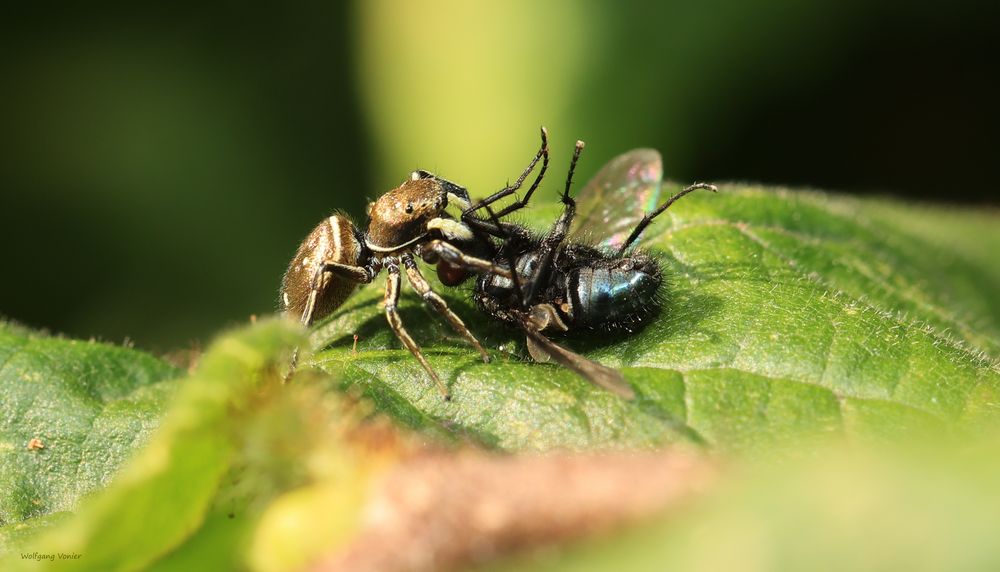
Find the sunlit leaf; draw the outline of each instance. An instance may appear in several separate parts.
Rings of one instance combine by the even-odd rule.
[[[595,335],[562,343],[610,366],[621,368],[639,397],[633,402],[622,401],[556,366],[528,363],[519,333],[496,326],[471,305],[469,288],[445,290],[451,305],[494,352],[494,362],[486,365],[415,296],[404,296],[401,311],[404,322],[453,392],[453,401],[445,402],[386,325],[380,308],[381,280],[362,290],[315,332],[313,340],[328,347],[316,356],[315,365],[364,390],[383,410],[414,427],[441,427],[455,435],[506,449],[652,444],[677,440],[692,441],[723,449],[743,450],[838,433],[879,438],[922,430],[959,430],[1000,416],[1000,308],[995,300],[1000,281],[996,269],[986,270],[973,245],[1000,242],[996,225],[982,224],[982,215],[941,209],[954,233],[974,235],[946,241],[908,207],[885,201],[869,202],[824,194],[724,185],[718,194],[693,194],[677,204],[646,232],[641,245],[660,255],[668,278],[662,315],[635,335]],[[559,211],[550,205],[529,209],[528,224],[545,229]]]

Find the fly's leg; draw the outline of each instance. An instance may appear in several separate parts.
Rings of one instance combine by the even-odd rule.
[[[705,183],[696,183],[687,187],[674,195],[664,203],[643,217],[643,218],[636,226],[618,251],[619,256],[623,254],[640,236],[649,224],[659,215],[665,211],[677,200],[687,194],[696,190],[702,189],[717,193],[717,188],[713,185]]]
[[[583,141],[577,141],[575,147],[568,173],[563,194],[561,196],[561,200],[564,206],[563,212],[560,217],[553,226],[545,240],[546,245],[553,247],[558,246],[566,237],[576,212],[576,204],[574,199],[570,195],[575,168],[585,145]]]
[[[505,216],[526,206],[531,196],[539,186],[548,168],[549,158],[547,142],[547,130],[542,126],[541,131],[541,145],[536,155],[514,183],[487,197],[464,211],[461,216],[462,222],[475,231],[479,231],[499,238],[508,230],[506,226],[498,222],[491,223],[476,216],[476,211],[487,207],[495,202],[513,194],[521,187],[529,174],[533,171],[540,159],[542,165],[535,179],[522,199],[517,199],[512,203],[501,210],[498,216]]]
[[[404,255],[402,261],[409,280],[412,286],[431,307],[447,320],[450,326],[480,353],[484,363],[489,363],[490,359],[488,354],[481,344],[464,323],[447,305],[444,299],[434,292],[419,270],[416,263],[410,255]]]
[[[517,299],[517,309],[523,311],[527,311],[527,306],[519,275],[517,271],[517,260],[512,253],[507,252],[504,256],[506,260],[509,268],[509,272],[503,276],[511,280],[515,291],[518,294]],[[499,220],[497,214],[487,205],[486,210],[491,220],[499,225]],[[501,252],[505,252],[502,248]]]
[[[513,185],[509,185],[484,199],[475,205],[463,212],[463,220],[472,213],[508,196],[519,190],[528,176],[534,169],[538,162],[542,159],[542,166],[535,179],[523,198],[515,201],[497,214],[501,217],[524,207],[533,193],[538,187],[546,172],[549,160],[547,141],[547,130],[542,126],[541,131],[541,145],[535,156]]]
[[[422,353],[419,347],[406,330],[398,313],[397,306],[400,295],[400,288],[401,280],[398,262],[390,259],[386,266],[388,274],[385,291],[385,312],[387,320],[391,328],[398,338],[420,364],[434,382],[445,399],[450,401],[450,394],[447,387],[432,368]]]
[[[566,181],[564,191],[561,197],[564,208],[563,212],[552,227],[540,246],[539,271],[532,276],[532,280],[526,284],[525,303],[529,305],[533,302],[539,284],[547,281],[549,272],[555,252],[567,236],[576,211],[576,202],[570,195],[575,168],[585,145],[583,141],[577,141],[575,146]]]
[[[535,179],[532,184],[526,192],[523,198],[517,199],[512,203],[503,208],[497,214],[497,218],[502,217],[525,207],[528,203],[532,195],[539,186],[548,168],[549,158],[547,143],[547,132],[544,127],[541,130],[541,138],[542,142],[541,147],[532,162],[518,180],[516,187],[520,186],[526,176],[538,161],[541,156],[542,160],[542,165]]]

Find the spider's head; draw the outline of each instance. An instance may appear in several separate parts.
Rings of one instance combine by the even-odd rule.
[[[385,193],[369,206],[368,240],[373,245],[380,248],[391,248],[404,245],[418,239],[427,233],[427,225],[431,220],[442,216],[450,202],[463,209],[470,205],[468,191],[462,187],[425,171],[418,170],[413,172],[410,177],[399,186]]]

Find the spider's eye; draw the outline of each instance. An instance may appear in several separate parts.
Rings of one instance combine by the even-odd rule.
[[[407,203],[405,209],[406,214],[411,214],[414,210],[413,204],[411,203]]]
[[[413,181],[424,179],[436,178],[433,174],[427,171],[423,170],[416,170],[411,173],[410,178]]]

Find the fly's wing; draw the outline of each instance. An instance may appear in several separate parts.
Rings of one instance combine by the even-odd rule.
[[[635,399],[635,393],[619,371],[604,366],[567,349],[555,343],[542,334],[525,319],[521,325],[526,335],[529,349],[533,356],[548,357],[596,385],[605,389],[627,400]]]
[[[585,186],[577,196],[577,213],[571,231],[571,236],[593,242],[600,246],[617,249],[625,242],[634,227],[646,213],[656,208],[659,202],[663,172],[661,156],[658,151],[651,149],[635,149],[616,157],[604,166]]]

